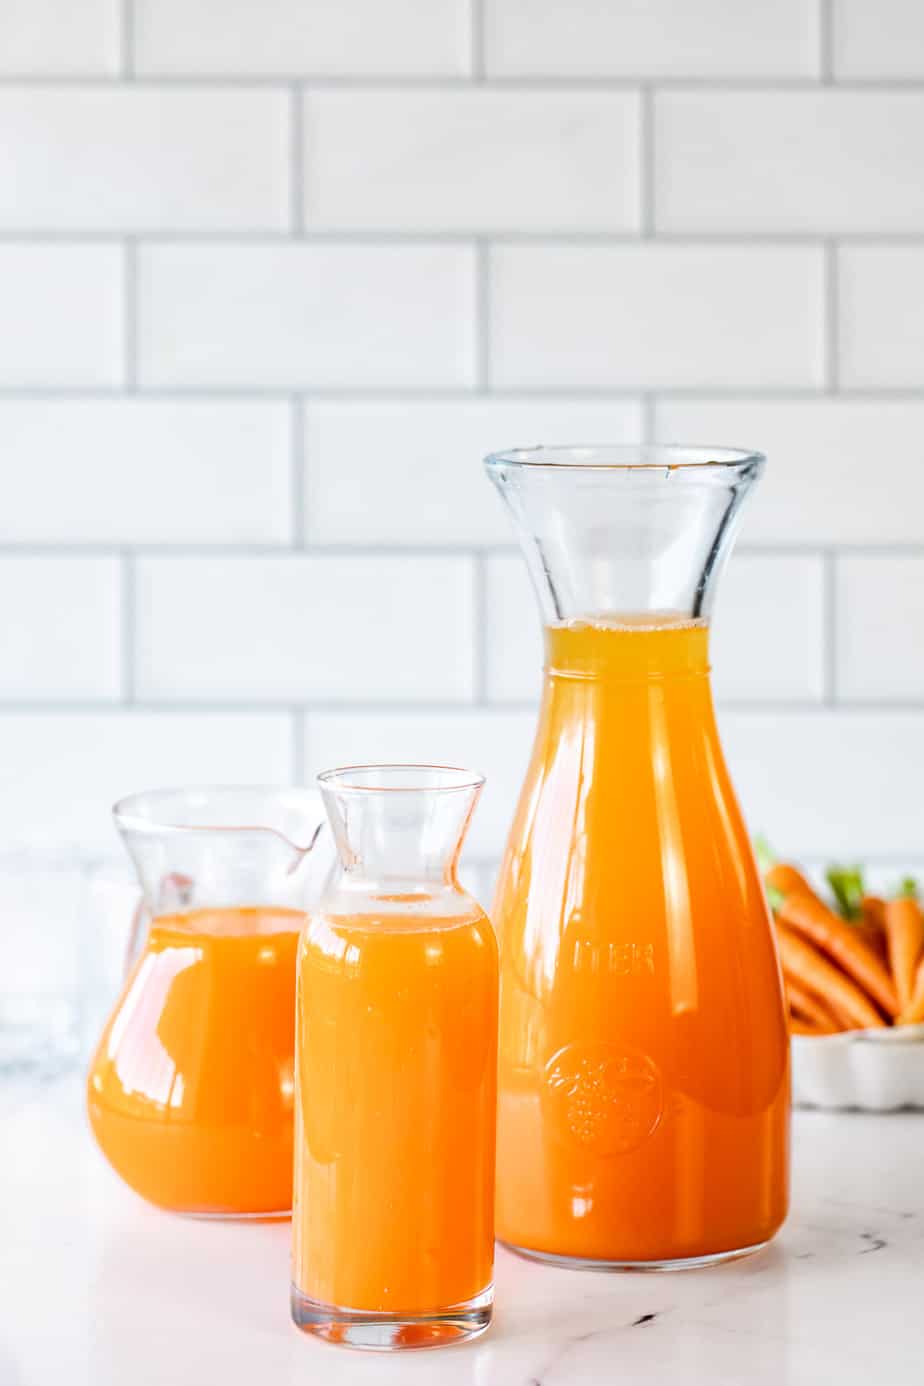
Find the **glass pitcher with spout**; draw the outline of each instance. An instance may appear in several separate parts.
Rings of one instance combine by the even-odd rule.
[[[766,1244],[783,1222],[788,1202],[789,1055],[778,961],[764,894],[718,738],[709,681],[708,640],[713,600],[745,497],[765,466],[761,454],[734,451],[640,446],[531,449],[492,455],[485,464],[512,517],[540,605],[545,641],[544,689],[533,751],[502,864],[492,913],[501,947],[497,1201],[497,1236],[519,1252],[562,1264],[659,1269],[724,1260]]]
[[[87,1092],[89,1122],[104,1156],[127,1184],[152,1203],[174,1211],[222,1217],[273,1217],[291,1210],[293,1144],[295,967],[298,939],[308,906],[318,897],[335,858],[319,795],[299,789],[212,788],[167,790],[133,796],[115,805],[114,818],[142,884],[145,920],[121,995],[106,1025],[90,1067]]]

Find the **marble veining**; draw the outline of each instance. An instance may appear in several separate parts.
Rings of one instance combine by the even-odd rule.
[[[835,1379],[842,1386],[919,1386],[924,1360],[924,1315],[920,1311],[924,1264],[924,1115],[907,1113],[879,1116],[798,1111],[794,1119],[793,1211],[780,1237],[762,1254],[717,1268],[656,1276],[565,1271],[525,1261],[498,1249],[496,1323],[478,1343],[437,1353],[360,1355],[303,1339],[288,1321],[288,1227],[196,1222],[159,1213],[139,1201],[110,1174],[86,1134],[76,1086],[57,1085],[2,1104],[0,1173],[0,1386],[220,1386],[392,1385],[481,1386],[809,1386]]]

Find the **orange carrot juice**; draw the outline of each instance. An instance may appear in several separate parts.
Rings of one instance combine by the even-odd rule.
[[[710,695],[706,623],[651,613],[642,617],[575,621],[546,629],[546,686],[535,746],[500,877],[495,912],[501,948],[497,1235],[518,1248],[542,1255],[595,1261],[652,1263],[716,1256],[762,1244],[779,1228],[787,1208],[788,1056],[778,964],[763,894],[720,747]]]
[[[204,909],[156,918],[94,1056],[88,1080],[88,1111],[94,1135],[109,1163],[133,1189],[155,1204],[178,1211],[231,1216],[275,1214],[291,1208],[295,959],[303,913],[281,908]]]
[[[413,1315],[464,1303],[489,1287],[492,1281],[497,979],[496,944],[490,922],[472,901],[462,917],[442,918],[423,901],[414,911],[393,900],[378,916],[327,915],[310,920],[304,932],[298,962],[295,1171],[293,1222],[293,1280],[295,1293],[313,1302],[354,1310]]]

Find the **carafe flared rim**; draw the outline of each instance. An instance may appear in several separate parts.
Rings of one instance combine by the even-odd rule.
[[[472,792],[485,784],[485,776],[476,771],[454,766],[425,763],[387,763],[342,766],[323,771],[315,779],[321,789],[335,790],[337,794],[404,793],[435,793]]]
[[[520,447],[492,453],[485,457],[484,462],[489,471],[523,467],[554,470],[683,473],[695,473],[698,481],[712,475],[726,483],[729,471],[742,476],[756,476],[762,471],[766,461],[764,454],[752,449],[702,445],[633,443],[629,444],[582,444]]]

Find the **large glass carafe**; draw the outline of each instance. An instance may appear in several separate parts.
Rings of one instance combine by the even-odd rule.
[[[140,1195],[169,1210],[223,1217],[270,1217],[291,1209],[294,1093],[295,970],[299,931],[334,859],[319,796],[299,789],[217,788],[160,791],[123,800],[115,809],[115,820],[138,872],[144,894],[145,927],[137,940],[128,976],[91,1062],[87,1092],[89,1120],[98,1144],[115,1171]]]
[[[513,517],[540,604],[545,630],[545,679],[534,748],[500,873],[493,913],[501,948],[497,1232],[507,1244],[530,1255],[570,1264],[659,1268],[721,1260],[765,1244],[784,1220],[788,1198],[788,1049],[778,963],[764,896],[717,734],[709,680],[708,645],[711,604],[744,497],[764,466],[759,453],[643,447],[534,449],[491,456],[485,464]]]

